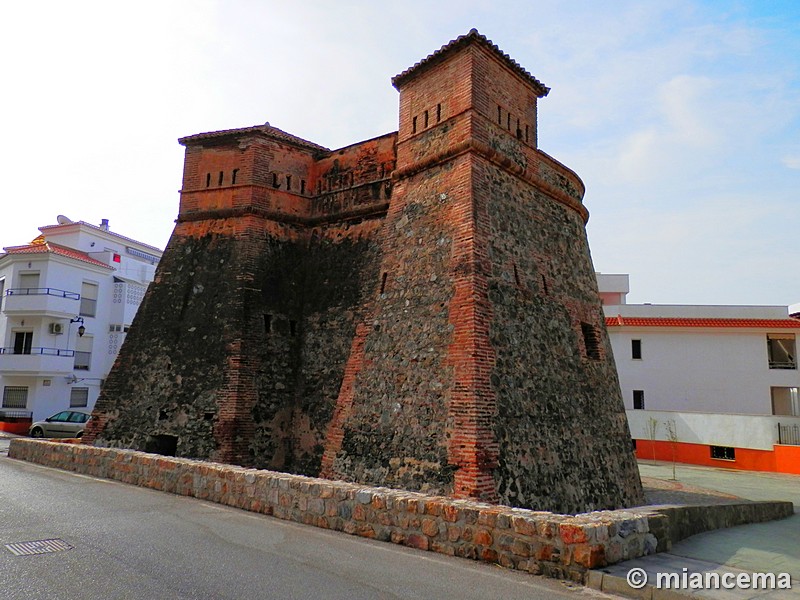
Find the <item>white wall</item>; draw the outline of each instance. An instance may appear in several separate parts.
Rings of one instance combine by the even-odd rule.
[[[650,439],[648,420],[654,418],[658,423],[655,440],[668,441],[666,422],[675,421],[678,442],[767,450],[772,450],[778,440],[777,425],[800,425],[800,417],[760,416],[661,411],[641,410],[627,410],[627,415],[632,437],[636,439]]]
[[[800,387],[800,375],[797,369],[769,369],[766,331],[649,327],[650,328],[608,327],[610,338],[626,408],[633,409],[633,390],[644,390],[645,409],[750,414],[772,414],[771,387]],[[631,342],[634,338],[642,341],[642,360],[632,359]]]

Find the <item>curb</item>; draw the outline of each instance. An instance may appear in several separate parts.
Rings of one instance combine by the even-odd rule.
[[[599,570],[590,570],[587,574],[585,586],[602,592],[643,600],[676,600],[680,599],[703,600],[702,597],[683,591],[657,588],[649,584],[639,589],[631,587],[625,577],[616,576]]]

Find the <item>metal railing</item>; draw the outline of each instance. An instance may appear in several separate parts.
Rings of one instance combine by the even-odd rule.
[[[789,445],[800,445],[800,425],[795,424],[791,425],[782,425],[778,422],[778,444]]]
[[[796,369],[797,365],[795,361],[786,360],[784,361],[769,361],[769,369]]]
[[[32,411],[9,409],[0,409],[0,421],[5,422],[15,422],[32,421]]]
[[[46,295],[71,299],[76,300],[80,300],[80,294],[54,288],[13,288],[6,291],[6,296],[19,295]]]
[[[0,348],[0,354],[17,355],[37,355],[56,356],[71,357],[75,356],[75,351],[71,350],[52,348],[39,347],[25,348],[22,349],[13,347],[8,347],[6,348]]]

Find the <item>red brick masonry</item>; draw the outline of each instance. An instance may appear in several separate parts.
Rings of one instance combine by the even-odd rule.
[[[627,510],[601,511],[571,516],[488,504],[384,488],[369,488],[361,485],[132,451],[17,438],[10,442],[9,457],[25,461],[210,501],[291,521],[450,555],[479,560],[533,573],[584,582],[587,570],[668,549],[673,541],[709,529],[785,517],[794,513],[791,502],[766,502],[696,507],[643,507]]]

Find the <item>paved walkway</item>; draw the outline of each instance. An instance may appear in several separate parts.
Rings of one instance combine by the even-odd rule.
[[[684,465],[677,465],[677,482],[672,481],[672,464],[641,461],[639,465],[649,502],[688,504],[730,502],[738,498],[750,500],[792,500],[796,512],[791,518],[765,523],[748,525],[698,534],[675,544],[669,552],[629,561],[604,569],[604,589],[637,597],[653,598],[672,597],[665,590],[641,589],[639,593],[628,586],[624,579],[632,568],[642,568],[648,575],[648,581],[655,581],[657,573],[701,573],[790,573],[793,590],[691,590],[687,595],[703,598],[759,599],[800,598],[800,476],[721,469]],[[593,584],[597,585],[599,577],[594,577]],[[611,579],[616,579],[612,585],[606,586]]]

